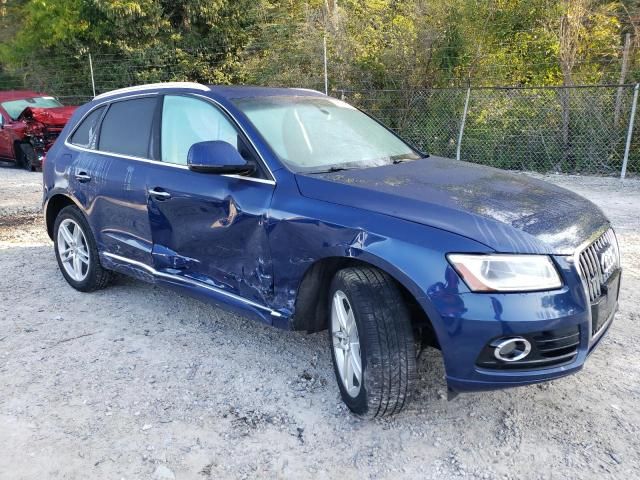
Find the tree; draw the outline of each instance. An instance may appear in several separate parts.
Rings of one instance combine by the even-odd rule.
[[[12,0],[10,9],[4,0],[0,52],[0,63],[16,71],[22,69],[46,83],[55,76],[55,85],[74,84],[78,71],[86,72],[86,53],[93,53],[99,90],[148,81],[185,79],[216,83],[243,82],[321,87],[323,83],[323,39],[328,40],[330,85],[377,89],[388,88],[401,90],[466,84],[549,85],[616,80],[621,60],[621,34],[627,31],[637,32],[638,3],[634,0],[259,0]],[[638,78],[637,34],[631,55],[630,75]]]

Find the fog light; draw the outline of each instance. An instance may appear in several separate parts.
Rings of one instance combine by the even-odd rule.
[[[494,355],[497,359],[506,362],[515,362],[524,359],[531,351],[531,345],[529,341],[521,337],[515,337],[513,338],[502,339],[491,345],[495,347]]]

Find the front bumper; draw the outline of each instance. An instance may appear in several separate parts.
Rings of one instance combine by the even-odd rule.
[[[459,392],[491,390],[526,385],[550,380],[571,374],[580,370],[588,356],[598,344],[610,326],[617,308],[619,281],[610,303],[610,311],[596,334],[592,334],[592,307],[585,292],[582,281],[569,257],[556,257],[556,262],[565,280],[565,286],[559,290],[547,292],[481,294],[442,292],[430,296],[429,301],[435,307],[440,318],[434,324],[444,359],[447,380],[450,391]],[[547,367],[519,369],[484,368],[478,365],[479,356],[493,340],[504,337],[527,336],[533,337],[542,332],[577,329],[579,333],[579,340],[575,354],[565,362]]]

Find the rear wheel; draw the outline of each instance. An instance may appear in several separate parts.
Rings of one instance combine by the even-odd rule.
[[[330,304],[329,332],[333,364],[343,401],[356,414],[368,417],[391,415],[401,411],[410,396],[416,376],[416,355],[409,312],[397,284],[389,276],[374,268],[348,268],[338,272],[332,281],[329,300]]]
[[[59,267],[64,277],[71,286],[79,291],[88,292],[104,288],[109,282],[111,274],[101,266],[95,241],[90,228],[82,212],[76,206],[69,206],[62,209],[55,221],[54,230],[54,247]]]

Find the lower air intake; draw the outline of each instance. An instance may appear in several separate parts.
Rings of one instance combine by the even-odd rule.
[[[501,370],[528,370],[554,367],[572,362],[576,357],[580,340],[580,332],[578,326],[574,327],[545,331],[519,336],[526,339],[531,345],[531,350],[527,356],[518,361],[503,361],[498,359],[495,354],[495,347],[511,337],[497,338],[485,346],[476,363],[479,368]]]

